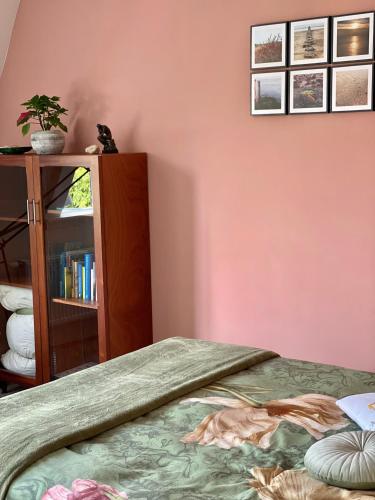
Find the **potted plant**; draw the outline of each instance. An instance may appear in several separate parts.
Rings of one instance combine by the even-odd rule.
[[[49,97],[45,95],[35,95],[29,100],[23,103],[22,106],[25,106],[27,111],[22,113],[17,120],[17,126],[22,126],[22,133],[24,136],[28,134],[32,124],[40,125],[41,130],[31,133],[31,144],[34,150],[38,154],[58,154],[63,151],[65,144],[65,137],[63,132],[67,132],[67,128],[60,120],[60,115],[66,115],[67,110],[59,105],[60,98],[56,96]]]

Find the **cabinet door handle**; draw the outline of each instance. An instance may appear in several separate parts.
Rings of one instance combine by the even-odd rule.
[[[33,212],[33,222],[35,226],[36,224],[36,203],[34,199],[32,200]]]
[[[27,222],[29,226],[33,221],[35,225],[35,211],[33,217],[33,219],[31,219],[30,210],[30,204],[32,203],[28,198],[27,201],[27,207],[26,205],[27,211]]]
[[[37,224],[35,223],[41,222],[40,217],[40,202],[36,202],[33,198],[32,202],[33,210],[33,220],[35,226]]]
[[[28,198],[26,202],[27,214],[27,224],[30,225],[30,215],[29,206],[29,202]]]

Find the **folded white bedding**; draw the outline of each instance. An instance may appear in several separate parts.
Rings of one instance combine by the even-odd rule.
[[[30,359],[34,359],[35,355],[34,325],[34,315],[13,313],[8,320],[6,328],[6,333],[8,344],[11,350],[22,356]]]
[[[1,361],[3,366],[8,370],[21,375],[30,376],[35,376],[35,359],[29,359],[25,357],[21,356],[17,353],[10,349],[6,353],[1,356]]]
[[[364,430],[375,431],[375,393],[367,393],[363,394],[352,395],[341,399],[336,402],[336,403],[346,415],[347,415]]]
[[[32,291],[31,289],[15,287],[11,286],[4,285],[0,285],[0,302],[3,307],[9,311],[15,312],[16,310],[24,308],[33,308],[33,303]]]

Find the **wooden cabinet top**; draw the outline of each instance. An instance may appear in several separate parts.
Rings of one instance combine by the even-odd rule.
[[[137,153],[128,153],[106,154],[70,153],[66,153],[55,155],[40,155],[28,153],[21,155],[6,155],[0,154],[0,165],[18,165],[26,163],[28,159],[37,159],[41,165],[45,164],[66,165],[68,161],[70,164],[76,164],[80,162],[88,164],[87,163],[97,162],[101,160],[109,160],[112,158],[121,158],[125,159],[128,157],[135,157],[137,156],[145,158],[147,154],[143,152]]]

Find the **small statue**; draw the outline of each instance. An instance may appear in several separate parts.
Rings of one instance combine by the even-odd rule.
[[[101,144],[103,144],[104,147],[102,152],[105,154],[115,153],[119,153],[115,143],[114,139],[112,138],[112,134],[110,130],[106,125],[98,124],[97,125],[97,126],[99,133],[98,139]]]

